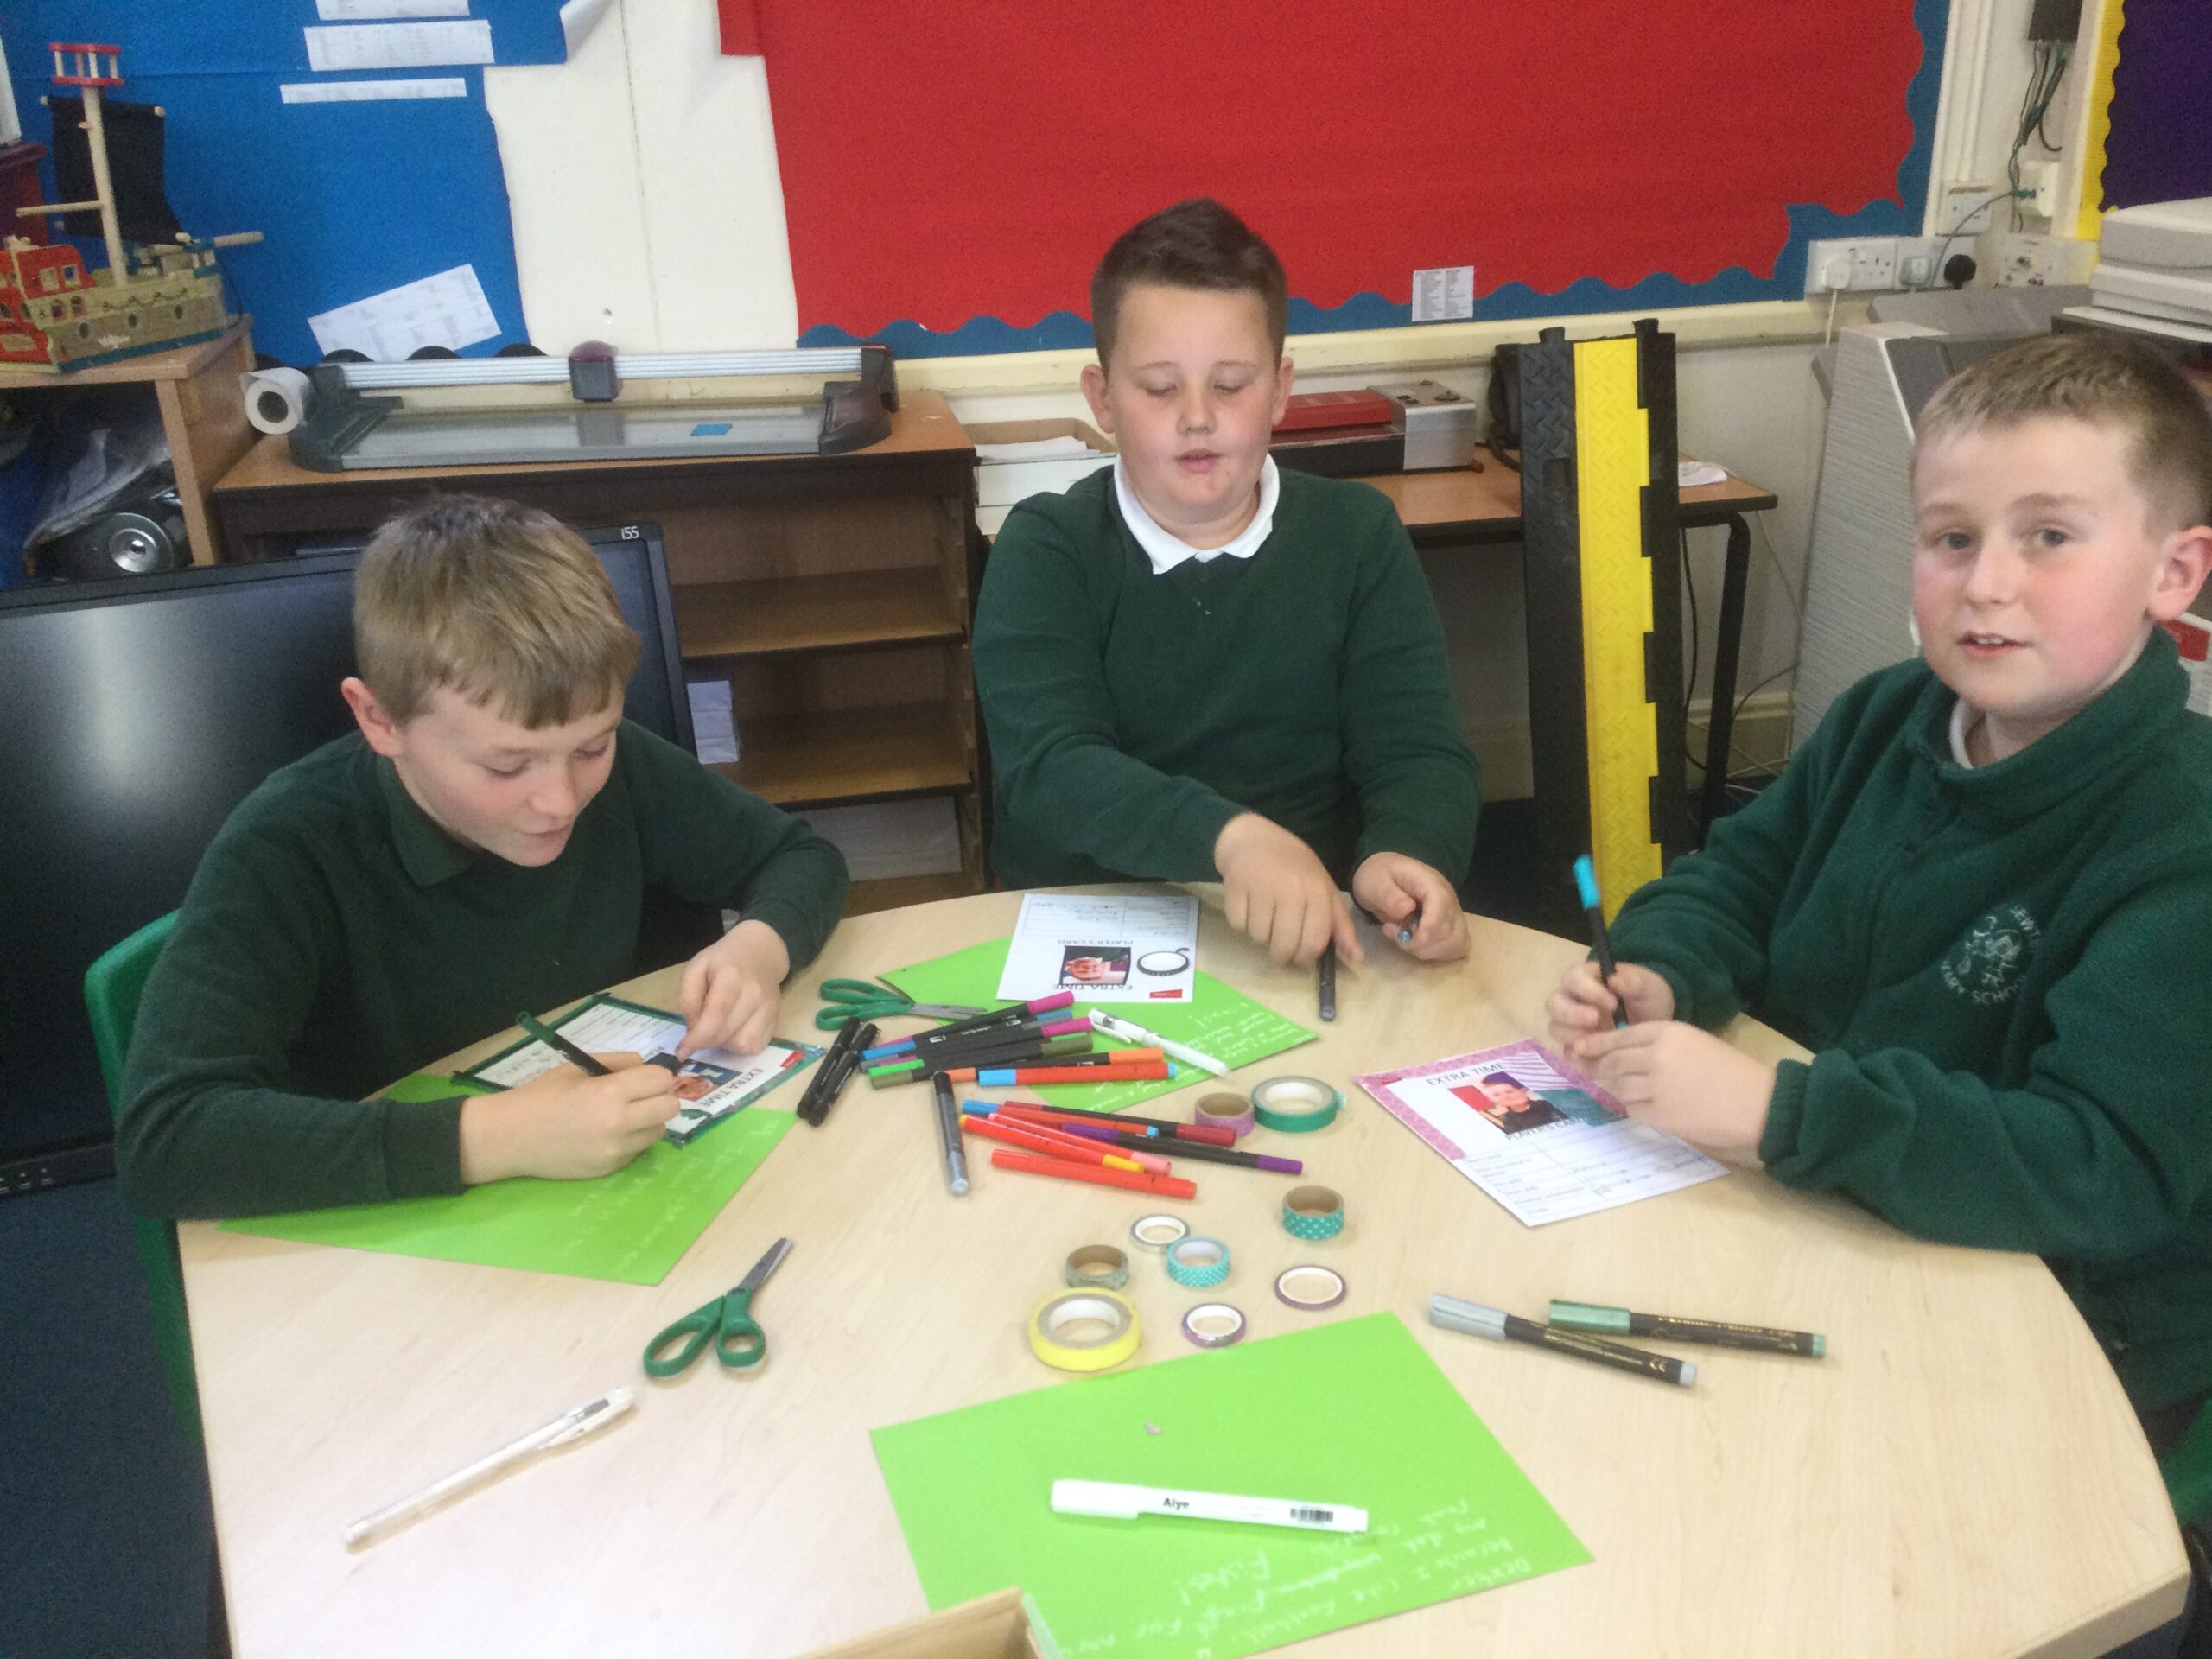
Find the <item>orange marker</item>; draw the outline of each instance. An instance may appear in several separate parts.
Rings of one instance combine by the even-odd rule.
[[[1056,1084],[1092,1084],[1109,1082],[1164,1080],[1170,1076],[1169,1064],[1162,1062],[1143,1062],[1105,1066],[982,1068],[974,1081],[982,1086],[1027,1086]]]
[[[1104,1143],[1096,1143],[1095,1151],[1066,1145],[1007,1126],[999,1125],[986,1118],[966,1114],[961,1120],[963,1130],[1067,1161],[1090,1164],[1140,1173],[1146,1173],[1139,1164]]]
[[[1038,1149],[1065,1149],[1087,1155],[1098,1147],[1112,1152],[1120,1158],[1131,1160],[1148,1173],[1165,1175],[1173,1173],[1167,1159],[1152,1152],[1133,1148],[1126,1145],[1069,1134],[1034,1120],[1010,1118],[1002,1109],[977,1111],[985,1103],[969,1102],[963,1109],[964,1116],[983,1117],[1003,1128],[1014,1131],[1039,1144]]]
[[[1196,1198],[1196,1184],[1177,1178],[1126,1172],[1001,1149],[991,1154],[994,1166],[1183,1198]]]

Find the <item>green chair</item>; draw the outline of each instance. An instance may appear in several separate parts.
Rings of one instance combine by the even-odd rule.
[[[143,987],[176,920],[173,912],[149,924],[102,955],[86,970],[85,995],[97,1054],[112,1111],[119,1109],[125,1059]],[[174,1224],[165,1220],[136,1216],[135,1222],[153,1311],[157,1346],[173,1405],[183,1428],[195,1445],[200,1442],[200,1412]]]

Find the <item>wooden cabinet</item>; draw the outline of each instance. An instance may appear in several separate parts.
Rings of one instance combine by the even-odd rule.
[[[973,510],[974,448],[938,393],[908,395],[886,441],[851,454],[315,473],[293,466],[284,440],[264,439],[215,488],[214,511],[231,557],[280,556],[306,540],[360,534],[433,489],[495,493],[544,508],[576,524],[654,521],[663,531],[687,677],[730,682],[741,760],[718,768],[767,799],[796,809],[924,796],[947,797],[957,818],[962,863],[957,873],[856,882],[854,912],[980,891],[983,869],[975,700],[968,643],[972,607],[968,547]]]
[[[216,480],[245,454],[256,435],[246,419],[240,377],[253,367],[249,319],[241,316],[214,340],[62,373],[0,367],[0,391],[30,391],[66,395],[69,389],[130,384],[149,386],[154,394],[172,461],[193,563],[213,563],[222,556],[208,505],[209,490]]]

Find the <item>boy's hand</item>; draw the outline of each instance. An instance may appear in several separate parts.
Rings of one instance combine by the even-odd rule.
[[[1602,980],[1597,963],[1586,960],[1569,970],[1546,1003],[1546,1010],[1554,1041],[1567,1057],[1581,1062],[1589,1058],[1582,1046],[1586,1039],[1611,1028],[1615,1007],[1624,1007],[1630,1024],[1672,1020],[1675,1004],[1670,983],[1654,971],[1633,963],[1618,963],[1611,985]]]
[[[590,1179],[620,1169],[661,1136],[665,1124],[679,1109],[673,1076],[661,1066],[645,1065],[635,1053],[595,1055],[612,1074],[595,1077],[566,1064],[504,1093],[470,1097],[462,1105],[460,1126],[461,1173],[468,1185],[524,1175],[560,1179]]]
[[[694,957],[683,972],[678,1001],[688,1027],[676,1052],[685,1058],[703,1047],[720,1047],[748,1055],[759,1052],[769,1041],[779,1010],[780,985],[791,969],[787,949],[779,933],[764,923],[741,921],[715,944]]]
[[[1225,914],[1230,925],[1261,944],[1277,964],[1312,963],[1333,940],[1340,959],[1359,963],[1364,960],[1347,910],[1332,877],[1313,850],[1299,837],[1256,813],[1244,812],[1232,818],[1217,836],[1213,856],[1224,888]]]
[[[1435,868],[1400,853],[1378,852],[1363,860],[1352,876],[1351,893],[1355,900],[1381,924],[1387,939],[1415,958],[1423,961],[1456,961],[1468,955],[1469,944],[1465,918],[1451,883]],[[1419,918],[1410,939],[1400,944],[1399,933],[1417,914]]]
[[[1586,1038],[1578,1046],[1578,1058],[1634,1118],[1716,1151],[1755,1151],[1764,1135],[1776,1077],[1776,1067],[1753,1058],[1696,1027],[1669,1020],[1634,1024]]]

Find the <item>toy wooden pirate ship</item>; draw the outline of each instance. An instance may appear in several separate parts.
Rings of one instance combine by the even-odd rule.
[[[197,240],[181,231],[164,193],[161,110],[157,105],[103,103],[103,89],[120,86],[118,47],[53,42],[55,85],[79,89],[82,98],[53,97],[54,172],[62,194],[82,199],[20,208],[22,216],[62,215],[66,232],[104,238],[107,268],[89,270],[77,251],[65,243],[44,247],[26,238],[9,235],[0,245],[0,365],[36,370],[66,371],[215,338],[229,325],[215,250],[262,240],[257,231]],[[108,125],[116,124],[111,156]]]

